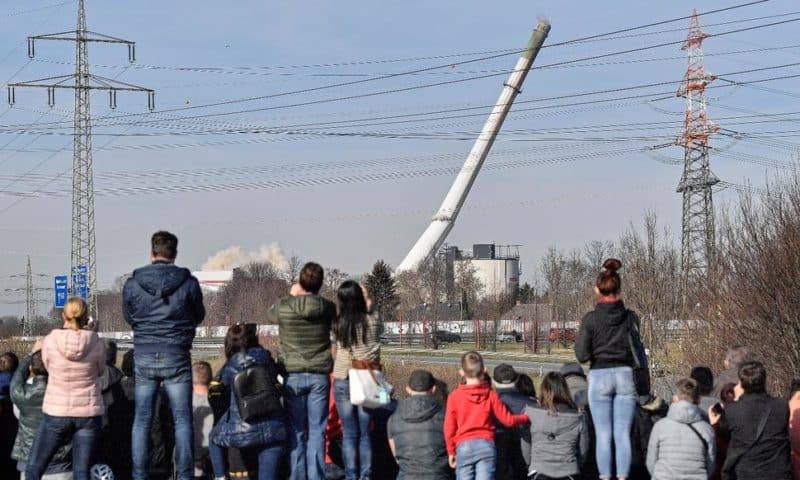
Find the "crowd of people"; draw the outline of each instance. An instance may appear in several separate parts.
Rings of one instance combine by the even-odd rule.
[[[381,320],[374,312],[368,290],[350,279],[339,286],[334,302],[319,295],[325,277],[321,265],[306,263],[288,295],[271,308],[267,317],[280,328],[277,354],[261,346],[254,323],[230,326],[224,341],[224,362],[216,373],[207,361],[192,361],[191,348],[195,330],[206,316],[199,283],[186,269],[176,266],[178,238],[162,230],[151,238],[151,264],[134,271],[123,290],[123,311],[134,332],[134,348],[126,352],[118,369],[116,344],[102,339],[91,329],[86,302],[71,297],[62,311],[63,326],[38,341],[20,361],[12,352],[0,356],[0,479],[40,480],[292,479],[514,480],[643,479],[800,480],[800,379],[792,383],[788,400],[767,394],[767,370],[742,347],[732,347],[724,360],[725,370],[716,377],[709,367],[697,366],[676,383],[673,397],[665,400],[653,394],[637,316],[622,302],[621,262],[606,260],[595,284],[597,306],[583,318],[575,346],[576,361],[544,375],[537,392],[531,377],[504,363],[489,372],[479,352],[469,351],[461,356],[458,385],[448,385],[425,370],[414,370],[395,393],[381,375]],[[366,403],[354,378],[357,370],[368,372],[387,395],[375,405]]]

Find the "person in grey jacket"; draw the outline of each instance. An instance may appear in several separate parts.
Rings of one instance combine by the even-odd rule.
[[[566,480],[576,478],[580,473],[580,466],[589,449],[589,437],[586,416],[576,407],[564,378],[560,373],[550,372],[544,376],[540,390],[539,407],[526,407],[525,412],[530,418],[531,451],[528,475],[531,480]]]
[[[704,419],[698,406],[699,398],[698,384],[695,380],[687,378],[677,381],[676,392],[666,418],[655,424],[650,437],[647,456],[647,467],[654,480],[670,480],[674,479],[693,480],[707,480],[714,470],[715,454],[715,436],[712,427]]]

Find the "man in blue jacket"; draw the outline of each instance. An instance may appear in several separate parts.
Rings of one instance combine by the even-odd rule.
[[[196,328],[204,319],[205,313],[202,294],[197,279],[186,269],[173,265],[177,254],[178,238],[169,232],[158,231],[151,238],[151,265],[136,269],[123,288],[123,314],[134,331],[135,399],[135,414],[132,432],[133,480],[146,480],[150,456],[150,432],[155,400],[159,389],[163,386],[172,409],[175,431],[175,461],[178,480],[192,480],[194,472],[192,406],[192,375],[190,351]]]

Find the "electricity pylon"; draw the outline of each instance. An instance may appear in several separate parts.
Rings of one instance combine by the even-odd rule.
[[[48,96],[48,105],[52,107],[55,103],[55,92],[60,89],[73,89],[75,94],[74,119],[72,211],[71,271],[72,277],[71,295],[86,297],[90,307],[90,314],[96,318],[96,290],[97,284],[96,269],[95,220],[92,156],[90,94],[94,90],[108,91],[109,96],[109,107],[116,108],[117,91],[146,92],[148,99],[148,106],[151,111],[155,108],[155,94],[153,90],[89,73],[88,43],[101,43],[122,44],[128,46],[128,60],[135,63],[135,42],[89,31],[86,25],[85,0],[78,0],[77,30],[28,37],[28,57],[34,58],[36,40],[70,41],[75,43],[75,74],[51,77],[8,85],[8,99],[10,104],[15,103],[15,87],[46,88]]]

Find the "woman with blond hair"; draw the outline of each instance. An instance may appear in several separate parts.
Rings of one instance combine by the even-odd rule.
[[[61,445],[72,441],[73,468],[74,480],[88,480],[97,438],[102,425],[101,418],[104,412],[104,404],[98,380],[105,370],[105,345],[96,332],[84,329],[89,322],[88,307],[85,301],[76,296],[68,300],[62,312],[63,327],[55,330],[45,337],[42,347],[42,359],[49,374],[49,379],[42,407],[43,416],[27,462],[26,480],[39,480],[46,469],[52,457]]]

